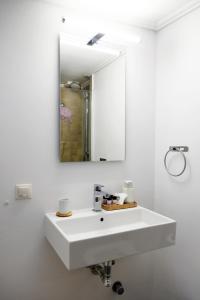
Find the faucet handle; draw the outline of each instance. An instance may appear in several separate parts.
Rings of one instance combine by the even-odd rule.
[[[102,187],[104,187],[104,185],[98,184],[94,184],[94,191],[102,192],[101,191]]]

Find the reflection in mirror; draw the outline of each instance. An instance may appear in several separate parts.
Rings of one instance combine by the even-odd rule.
[[[123,50],[115,45],[109,45],[103,41],[103,35],[97,35],[101,36],[101,40],[96,43],[96,41],[91,42],[91,39],[85,41],[66,35],[62,34],[60,38],[60,70],[61,74],[60,83],[60,158],[61,162],[89,161],[119,161],[125,159],[125,54]]]

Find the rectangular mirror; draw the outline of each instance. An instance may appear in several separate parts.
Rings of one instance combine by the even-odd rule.
[[[89,44],[85,41],[66,35],[61,34],[60,37],[60,131],[60,161],[65,162],[88,161],[121,161],[125,159],[125,53],[116,47],[103,41],[103,36],[98,43],[92,39]]]

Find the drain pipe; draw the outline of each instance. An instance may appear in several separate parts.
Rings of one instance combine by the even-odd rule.
[[[111,274],[112,265],[116,264],[114,260],[111,261],[107,261],[103,263],[90,266],[91,267],[88,267],[94,275],[98,275],[101,279],[105,287],[110,287],[112,286],[112,290],[119,295],[121,295],[124,293],[124,289],[122,283],[119,281],[117,281],[112,285]]]
[[[111,278],[111,268],[114,263],[114,261],[107,261],[101,264],[94,265],[89,267],[91,271],[94,275],[99,275],[105,287],[111,287],[112,283]]]

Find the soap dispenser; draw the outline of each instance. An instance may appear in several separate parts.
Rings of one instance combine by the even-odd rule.
[[[126,202],[129,203],[133,203],[135,201],[134,198],[134,191],[133,182],[130,180],[125,180],[123,184],[123,192],[127,194],[127,197]]]

